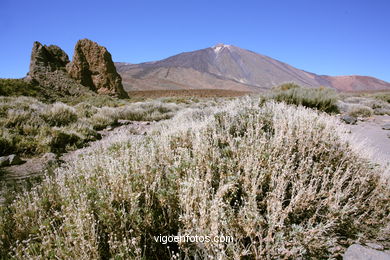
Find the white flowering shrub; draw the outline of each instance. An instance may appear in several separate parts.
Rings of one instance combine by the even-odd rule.
[[[0,228],[0,256],[21,259],[156,259],[182,258],[217,259],[281,259],[340,258],[346,247],[355,241],[374,240],[379,236],[388,238],[389,234],[382,232],[389,221],[389,204],[390,192],[387,180],[381,176],[382,170],[355,149],[355,145],[333,117],[308,109],[269,102],[261,106],[252,99],[235,100],[223,106],[202,109],[189,109],[181,112],[172,119],[159,123],[145,136],[122,136],[106,142],[75,158],[46,177],[42,184],[18,197],[12,204],[1,209]],[[234,241],[227,243],[169,243],[165,245],[154,240],[158,235],[202,235],[207,236],[228,235],[234,237]]]

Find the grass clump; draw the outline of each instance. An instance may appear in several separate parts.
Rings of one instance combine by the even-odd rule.
[[[380,170],[354,149],[354,144],[340,127],[337,119],[308,109],[268,101],[260,107],[251,99],[231,101],[223,106],[199,110],[192,109],[181,112],[174,118],[157,125],[149,136],[133,138],[126,136],[85,153],[67,165],[59,168],[38,187],[22,195],[10,205],[1,209],[0,228],[0,255],[20,259],[48,258],[99,259],[168,259],[173,255],[180,258],[240,259],[280,259],[341,258],[346,247],[356,241],[363,241],[386,235],[378,233],[389,221],[389,188],[379,176]],[[207,236],[228,235],[234,236],[234,241],[227,243],[170,243],[166,245],[154,241],[154,235],[206,235]]]
[[[273,89],[273,92],[268,97],[279,102],[284,102],[288,104],[301,105],[310,108],[316,109],[324,112],[331,113],[338,112],[337,102],[338,98],[337,94],[334,90],[326,88],[304,88],[297,85],[293,83],[287,83]]]

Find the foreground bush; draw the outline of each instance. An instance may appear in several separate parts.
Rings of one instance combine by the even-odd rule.
[[[356,240],[376,239],[376,237],[389,238],[388,234],[379,233],[382,227],[389,224],[389,189],[379,177],[380,170],[358,153],[334,118],[299,107],[292,107],[284,104],[266,103],[262,108],[248,99],[241,102],[236,101],[225,107],[186,111],[156,128],[149,136],[132,138],[124,135],[75,159],[68,165],[57,169],[54,176],[48,176],[42,184],[30,192],[22,195],[2,211],[0,219],[0,255],[21,259],[150,259],[167,259],[173,256],[182,258],[193,257],[204,259],[270,259],[325,258],[340,257],[346,247]],[[236,239],[230,243],[171,243],[164,245],[154,241],[153,235],[231,235]]]
[[[301,105],[306,107],[320,110],[329,113],[338,112],[337,101],[338,97],[335,91],[331,89],[325,88],[304,88],[297,85],[293,83],[288,83],[280,86],[274,89],[272,94],[269,96],[270,98],[280,102],[284,102],[288,104]]]

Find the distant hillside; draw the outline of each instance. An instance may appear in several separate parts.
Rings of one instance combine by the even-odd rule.
[[[232,45],[219,44],[212,47],[191,52],[182,53],[163,60],[138,64],[116,63],[117,70],[122,77],[125,90],[157,90],[168,89],[172,90],[179,89],[225,89],[243,91],[261,91],[286,82],[295,82],[300,85],[308,87],[328,86],[342,91],[351,90],[369,90],[390,89],[390,84],[375,78],[360,76],[347,76],[339,77],[323,76],[301,70],[279,61]]]

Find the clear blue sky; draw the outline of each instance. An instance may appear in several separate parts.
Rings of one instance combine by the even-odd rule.
[[[390,0],[328,0],[324,1],[306,0],[229,1],[197,0],[160,1],[138,0],[118,1],[114,0],[106,1],[73,0],[67,1],[36,1],[0,0],[0,77],[23,77],[28,70],[31,47],[34,41],[58,45],[66,51],[71,58],[73,54],[73,47],[78,39],[89,38],[108,48],[114,60],[135,63],[162,59],[181,52],[201,49],[220,43],[231,44],[266,55],[290,64],[298,68],[320,74],[337,75],[357,74],[374,76],[390,82]]]

